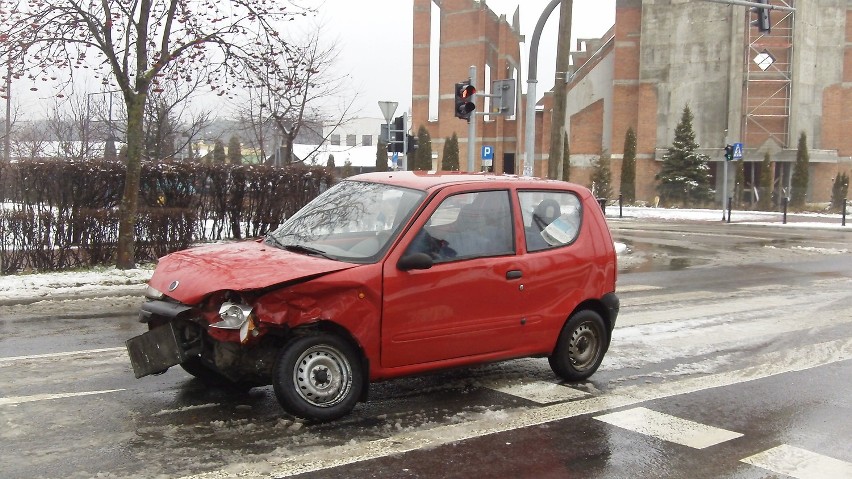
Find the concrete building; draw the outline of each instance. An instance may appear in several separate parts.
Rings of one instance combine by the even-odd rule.
[[[604,155],[611,159],[613,191],[618,194],[625,133],[631,127],[637,134],[636,199],[650,202],[657,195],[655,178],[684,107],[688,105],[695,116],[693,125],[698,143],[710,158],[719,201],[722,197],[723,149],[727,143],[744,143],[744,161],[729,164],[727,192],[739,187],[746,201],[760,179],[760,163],[767,152],[774,163],[775,194],[787,194],[799,136],[805,133],[810,156],[809,202],[823,202],[828,200],[835,175],[852,169],[852,0],[770,0],[770,4],[795,8],[797,12],[771,11],[771,32],[765,35],[749,24],[753,17],[748,7],[700,1],[666,0],[616,0],[616,24],[601,38],[579,39],[564,86],[567,98],[566,133],[571,145],[571,181],[589,185],[592,161]],[[467,77],[468,65],[489,65],[490,77],[522,78],[517,44],[523,40],[516,17],[511,24],[489,11],[484,0],[414,0],[413,125],[426,124],[433,138],[433,151],[440,153],[444,139],[456,131],[464,159],[467,123],[453,117],[453,83]],[[495,144],[494,172],[520,172],[523,126],[521,120],[477,117],[477,146]],[[546,94],[536,107],[535,175],[547,173],[553,94]],[[435,79],[440,90],[436,117],[430,105],[435,99]],[[475,85],[488,85],[481,67]],[[737,184],[736,169],[741,169],[742,179]],[[539,57],[539,63],[554,60]]]

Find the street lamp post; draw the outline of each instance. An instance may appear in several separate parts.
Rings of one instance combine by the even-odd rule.
[[[537,62],[538,48],[542,32],[548,18],[557,5],[563,0],[552,0],[544,10],[536,25],[529,51],[529,60],[527,94],[527,104],[525,118],[525,144],[524,153],[523,176],[532,176],[534,163],[535,127],[535,116],[537,73]]]

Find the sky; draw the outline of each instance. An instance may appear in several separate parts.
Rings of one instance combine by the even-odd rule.
[[[413,4],[411,0],[374,0],[364,1],[342,0],[293,0],[297,4],[316,9],[317,15],[309,18],[301,28],[314,28],[319,24],[325,41],[338,44],[339,52],[336,75],[349,75],[350,90],[358,93],[355,104],[356,116],[382,118],[377,101],[395,101],[399,103],[397,115],[410,108],[411,88],[412,34]],[[574,0],[572,38],[601,37],[615,22],[615,0]],[[559,18],[558,6],[549,17],[541,38],[539,49],[537,97],[552,88],[555,66],[556,37]],[[486,0],[486,5],[498,15],[505,14],[509,22],[520,4],[521,33],[531,41],[535,25],[550,0]],[[22,108],[25,119],[44,117],[55,100],[49,89],[41,85],[38,93],[29,92],[30,84],[19,82],[13,85],[13,99]],[[526,45],[522,45],[522,74],[526,75],[528,60],[525,53]],[[97,83],[93,81],[83,89],[90,92],[98,91]],[[523,76],[522,83],[525,90],[527,77]]]
[[[395,101],[399,103],[397,114],[409,110],[411,93],[410,67],[412,59],[412,2],[408,0],[370,0],[368,9],[363,6],[368,3],[349,0],[325,0],[319,8],[319,19],[329,32],[335,32],[340,40],[341,52],[341,68],[351,72],[354,87],[358,89],[361,116],[381,118],[378,101]],[[602,36],[615,22],[615,0],[574,0],[572,38],[593,38]],[[542,33],[539,49],[537,91],[539,96],[552,88],[555,67],[556,38],[559,19],[558,6],[550,16]],[[536,23],[551,0],[486,0],[486,4],[497,16],[505,14],[510,23],[515,10],[520,6],[521,33],[531,42]],[[523,87],[525,91],[528,60],[526,53],[527,45],[522,45],[523,55],[522,63]],[[572,47],[577,43],[572,40]]]

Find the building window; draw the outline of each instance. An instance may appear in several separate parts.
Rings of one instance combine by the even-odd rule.
[[[350,134],[346,136],[346,146],[352,147],[356,146],[356,135],[352,134]]]
[[[340,135],[338,134],[332,134],[330,138],[331,144],[331,145],[338,146],[340,145],[340,140],[341,142]]]
[[[372,137],[373,139],[372,135],[362,135],[362,146],[372,146],[373,144]]]

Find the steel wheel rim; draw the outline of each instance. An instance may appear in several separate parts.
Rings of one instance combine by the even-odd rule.
[[[293,374],[295,389],[302,399],[314,406],[321,407],[331,407],[338,404],[346,398],[352,386],[352,373],[350,365],[344,354],[332,346],[324,345],[316,345],[303,352],[296,362]]]
[[[578,370],[584,370],[595,364],[600,348],[600,334],[589,321],[581,324],[573,330],[569,347],[569,357],[573,366]]]

